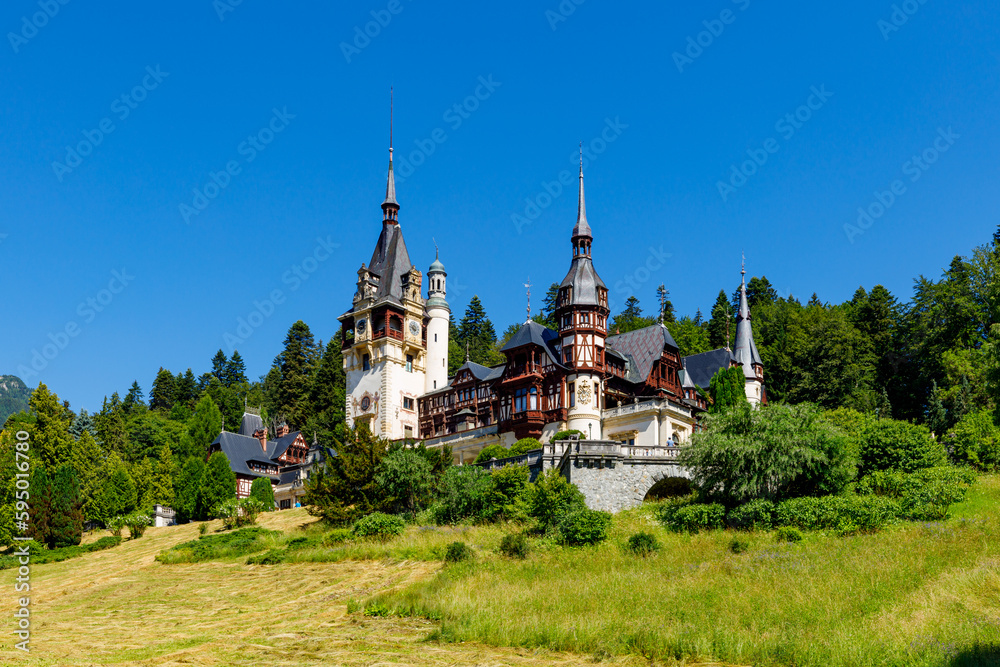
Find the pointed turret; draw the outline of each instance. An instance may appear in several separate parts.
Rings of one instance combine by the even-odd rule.
[[[586,216],[582,155],[581,149],[579,198],[578,205],[578,218],[572,233],[573,259],[569,272],[560,285],[559,307],[574,305],[607,305],[607,288],[594,269],[591,256],[591,248],[593,240],[592,231]]]
[[[739,307],[736,325],[736,341],[733,355],[736,361],[742,364],[744,375],[748,378],[757,378],[761,376],[763,364],[754,341],[751,321],[752,319],[746,295],[745,263],[741,270],[742,277],[740,290]]]

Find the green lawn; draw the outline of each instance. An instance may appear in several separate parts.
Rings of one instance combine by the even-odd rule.
[[[727,549],[732,534],[720,530],[693,536],[668,533],[657,526],[645,511],[633,511],[617,515],[611,541],[597,548],[540,550],[523,562],[501,559],[487,549],[474,565],[447,567],[434,578],[375,597],[376,603],[400,613],[441,620],[440,638],[451,641],[480,641],[500,646],[537,647],[603,656],[635,654],[658,660],[712,660],[759,665],[1000,665],[1000,476],[981,477],[948,522],[898,524],[878,534],[843,537],[810,532],[799,544],[777,544],[773,532],[754,533],[749,551],[736,556]],[[650,558],[635,558],[622,548],[629,535],[642,529],[655,533],[665,548]]]

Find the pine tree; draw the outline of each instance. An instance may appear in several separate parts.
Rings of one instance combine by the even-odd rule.
[[[743,371],[740,367],[731,367],[717,371],[710,381],[709,393],[713,401],[710,411],[714,413],[722,412],[736,405],[747,401],[745,390],[745,379]]]
[[[141,407],[145,407],[144,394],[140,386],[137,381],[133,381],[132,385],[123,402],[123,407],[127,416],[132,414]]]
[[[777,300],[778,296],[776,291],[766,277],[765,275],[759,278],[753,276],[747,284],[747,295],[748,307],[752,310],[760,306],[773,304]]]
[[[504,361],[495,348],[497,340],[495,330],[478,296],[474,295],[470,301],[464,315],[457,328],[456,341],[463,350],[468,349],[469,360],[485,366],[493,366]]]
[[[222,414],[210,396],[204,395],[198,403],[189,423],[187,433],[182,436],[179,453],[182,459],[193,457],[204,458],[209,446],[222,431]]]
[[[84,432],[88,432],[93,437],[96,432],[96,426],[92,417],[85,409],[81,409],[80,413],[74,418],[69,430],[70,434],[73,438],[78,439],[82,436]]]
[[[113,517],[130,513],[136,508],[138,500],[135,484],[128,472],[125,464],[117,454],[111,453],[101,471],[101,487],[93,503],[95,519],[105,523]]]
[[[178,518],[183,521],[199,518],[197,501],[206,467],[204,459],[196,457],[190,457],[185,462],[178,475],[174,486],[175,490],[174,508],[178,514]]]
[[[82,501],[80,495],[79,482],[71,466],[65,465],[57,469],[52,481],[51,493],[52,505],[52,518],[48,543],[51,548],[79,545],[81,541],[83,524]]]
[[[44,465],[36,464],[31,471],[29,479],[31,499],[29,513],[29,535],[37,542],[48,545],[50,543],[54,509],[51,483]]]
[[[155,410],[170,411],[177,399],[177,386],[175,377],[170,371],[160,367],[152,387],[150,395],[150,409]]]
[[[731,340],[734,333],[731,329],[732,322],[730,304],[724,290],[720,290],[719,294],[711,312],[711,316],[707,326],[707,331],[711,348],[716,350],[729,344],[731,348]]]
[[[164,446],[161,450],[155,465],[152,482],[150,486],[150,497],[147,506],[151,507],[156,504],[169,506],[173,504],[175,493],[173,483],[175,472],[174,458],[169,446]]]
[[[108,451],[116,452],[120,455],[125,456],[129,447],[126,423],[126,417],[122,403],[117,392],[114,392],[109,400],[106,396],[103,402],[102,410],[94,416],[98,439],[100,440]]]
[[[657,295],[660,311],[659,322],[666,324],[676,321],[676,318],[673,304],[669,299],[669,292],[663,283],[657,287]]]
[[[99,491],[101,484],[101,469],[104,464],[104,454],[88,430],[84,430],[79,438],[73,442],[70,464],[75,472],[78,481],[84,515],[89,522],[98,520],[94,513],[94,500]]]
[[[188,368],[183,375],[178,374],[175,385],[176,387],[175,402],[192,409],[198,397],[197,380],[191,368]]]
[[[316,436],[321,442],[328,443],[332,442],[336,432],[345,419],[346,385],[341,344],[341,336],[340,331],[329,341],[317,369],[310,388],[310,399],[311,407],[310,414],[302,431],[311,437]]]
[[[152,488],[154,473],[154,469],[152,460],[148,456],[130,466],[129,474],[133,481],[135,486],[137,501],[136,500],[137,507],[147,509],[151,507]]]
[[[227,363],[223,383],[225,386],[230,387],[248,382],[245,364],[238,350],[234,350],[233,354]]]
[[[228,361],[226,356],[222,349],[219,349],[213,357],[211,363],[211,374],[224,383],[226,378],[226,369]]]
[[[641,307],[638,299],[634,296],[630,296],[626,301],[624,310],[613,318],[611,326],[612,333],[621,334],[636,330],[641,329],[656,323],[656,318],[651,318],[643,316]]]
[[[229,460],[223,452],[217,451],[210,456],[203,475],[201,485],[197,497],[197,513],[200,517],[207,518],[214,517],[215,509],[219,504],[236,496],[236,478],[230,466]]]
[[[292,325],[285,338],[283,351],[274,359],[274,365],[280,370],[280,380],[276,389],[276,405],[268,406],[273,415],[284,415],[290,426],[301,428],[305,423],[309,415],[309,390],[318,355],[313,335],[308,326],[300,320]]]
[[[59,397],[48,390],[45,384],[40,384],[28,400],[31,413],[35,418],[35,427],[32,439],[33,452],[49,470],[55,470],[61,465],[69,462],[72,439],[69,432],[74,415],[66,410],[60,402]]]

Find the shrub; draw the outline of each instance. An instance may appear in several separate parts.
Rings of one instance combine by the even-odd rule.
[[[664,513],[664,525],[668,528],[677,532],[697,533],[702,530],[718,529],[723,527],[725,516],[725,508],[720,504],[691,503],[681,505],[669,514]]]
[[[785,526],[778,529],[776,533],[776,541],[794,543],[799,542],[803,539],[803,535],[796,527]]]
[[[198,527],[198,531],[200,535],[204,535],[207,531],[208,527],[208,523],[206,522],[201,522]]]
[[[375,512],[359,519],[354,524],[352,530],[355,537],[368,538],[385,541],[401,534],[405,528],[405,521],[399,517],[379,512]]]
[[[254,526],[226,533],[202,536],[197,539],[182,543],[162,552],[156,557],[157,561],[166,564],[201,562],[236,556],[242,556],[267,550],[274,539],[280,537],[281,533]]]
[[[31,564],[35,565],[62,561],[89,553],[118,546],[122,541],[121,537],[105,536],[92,543],[64,547],[52,549],[45,549],[43,545],[33,540],[21,542],[20,546],[27,546],[31,559]],[[22,564],[16,554],[0,555],[0,570],[20,567]]]
[[[584,496],[576,486],[566,481],[557,470],[553,468],[541,474],[530,488],[527,494],[529,515],[537,519],[542,529],[547,531],[559,524],[563,517],[572,512],[585,508]]]
[[[828,529],[843,532],[873,532],[893,522],[900,514],[900,505],[893,500],[876,496],[825,496],[790,499],[779,504],[775,513],[775,524],[783,526],[792,526],[807,530],[821,530]]]
[[[432,468],[426,457],[413,449],[398,449],[387,454],[382,460],[377,469],[375,480],[393,510],[397,513],[404,513],[412,518],[429,500],[433,481]]]
[[[627,544],[626,550],[631,553],[638,556],[648,556],[660,550],[661,546],[659,542],[655,536],[646,532],[639,532],[630,537]]]
[[[236,478],[225,453],[218,451],[210,456],[205,468],[197,495],[197,506],[196,513],[202,517],[208,517],[217,506],[236,495]]]
[[[285,552],[279,549],[271,549],[261,554],[253,555],[247,558],[246,563],[248,565],[268,565],[277,564],[283,562],[285,558]]]
[[[252,482],[249,497],[258,500],[263,506],[263,511],[273,511],[275,506],[275,500],[273,490],[273,486],[270,480],[264,477],[259,477]]]
[[[969,465],[982,471],[994,471],[1000,469],[1000,429],[995,422],[993,411],[983,410],[966,414],[955,426],[953,431],[948,436],[948,449],[953,460],[959,463]]]
[[[862,430],[860,441],[860,471],[862,475],[878,470],[898,470],[906,472],[942,465],[946,459],[945,447],[933,438],[926,427],[890,419],[868,420]]]
[[[739,506],[729,511],[727,521],[731,527],[743,530],[766,530],[772,528],[775,505],[771,501],[760,499]]]
[[[509,456],[519,456],[531,451],[541,449],[542,447],[541,442],[534,438],[528,437],[519,440],[512,445],[509,451]]]
[[[564,544],[571,546],[579,546],[599,544],[607,539],[612,520],[611,515],[607,512],[583,508],[565,514],[558,525],[560,537]]]
[[[491,474],[482,468],[474,466],[453,466],[446,469],[439,482],[439,500],[429,509],[436,524],[453,524],[472,517],[477,517],[482,513],[486,503],[486,497],[491,487]]]
[[[143,536],[146,529],[152,522],[148,515],[136,512],[129,515],[123,518],[124,525],[128,527],[130,535],[130,539],[137,539]]]
[[[464,562],[474,559],[474,553],[472,549],[465,542],[457,541],[448,545],[445,555],[444,561],[447,563],[455,563]]]
[[[322,537],[322,544],[325,546],[333,546],[350,540],[354,538],[354,532],[350,529],[334,529]]]
[[[226,529],[237,528],[256,524],[257,518],[266,508],[257,498],[249,497],[242,499],[231,498],[217,505],[215,512],[215,517],[222,520]]]
[[[706,416],[704,430],[692,436],[690,446],[680,453],[680,462],[691,470],[693,482],[707,500],[719,502],[731,507],[761,498],[777,501],[791,497],[839,492],[855,475],[855,466],[848,453],[849,440],[841,431],[824,419],[816,406],[774,404],[758,410],[744,402],[724,412]]]
[[[480,515],[483,520],[488,521],[513,520],[523,520],[527,515],[527,503],[525,499],[525,495],[529,485],[530,473],[526,465],[509,465],[490,471],[489,476],[489,486],[486,492],[484,505]]]
[[[581,439],[584,435],[582,431],[575,429],[566,430],[557,432],[550,440],[550,442],[562,441],[567,439],[571,436],[579,436]]]
[[[120,538],[126,525],[124,516],[117,515],[109,519],[105,522],[107,527],[114,537]]]
[[[490,461],[491,460],[507,458],[510,454],[508,449],[499,444],[494,444],[488,446],[481,450],[474,462],[476,464]]]
[[[530,549],[527,537],[522,533],[511,533],[504,536],[501,540],[499,547],[499,551],[503,556],[516,559],[523,559],[527,558]]]
[[[909,473],[894,471],[875,471],[861,480],[857,486],[857,492],[861,494],[886,497],[896,499],[900,506],[900,517],[914,520],[938,520],[946,518],[951,505],[964,500],[968,487],[975,481],[975,474],[969,469],[954,468],[949,466],[942,466]]]
[[[236,527],[239,514],[239,506],[237,498],[232,498],[218,504],[215,508],[214,512],[215,518],[222,520],[224,526],[227,530]]]
[[[728,548],[731,553],[738,554],[746,552],[750,546],[750,542],[747,538],[739,536],[735,536],[729,541]]]

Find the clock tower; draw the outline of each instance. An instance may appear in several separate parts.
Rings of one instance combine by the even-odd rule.
[[[340,317],[343,339],[346,380],[346,418],[349,426],[359,422],[367,423],[373,434],[393,440],[418,437],[417,398],[425,392],[427,346],[425,304],[422,294],[422,274],[410,261],[398,220],[399,205],[395,196],[392,151],[391,147],[381,232],[369,265],[362,264],[357,273],[357,287],[351,310]]]

